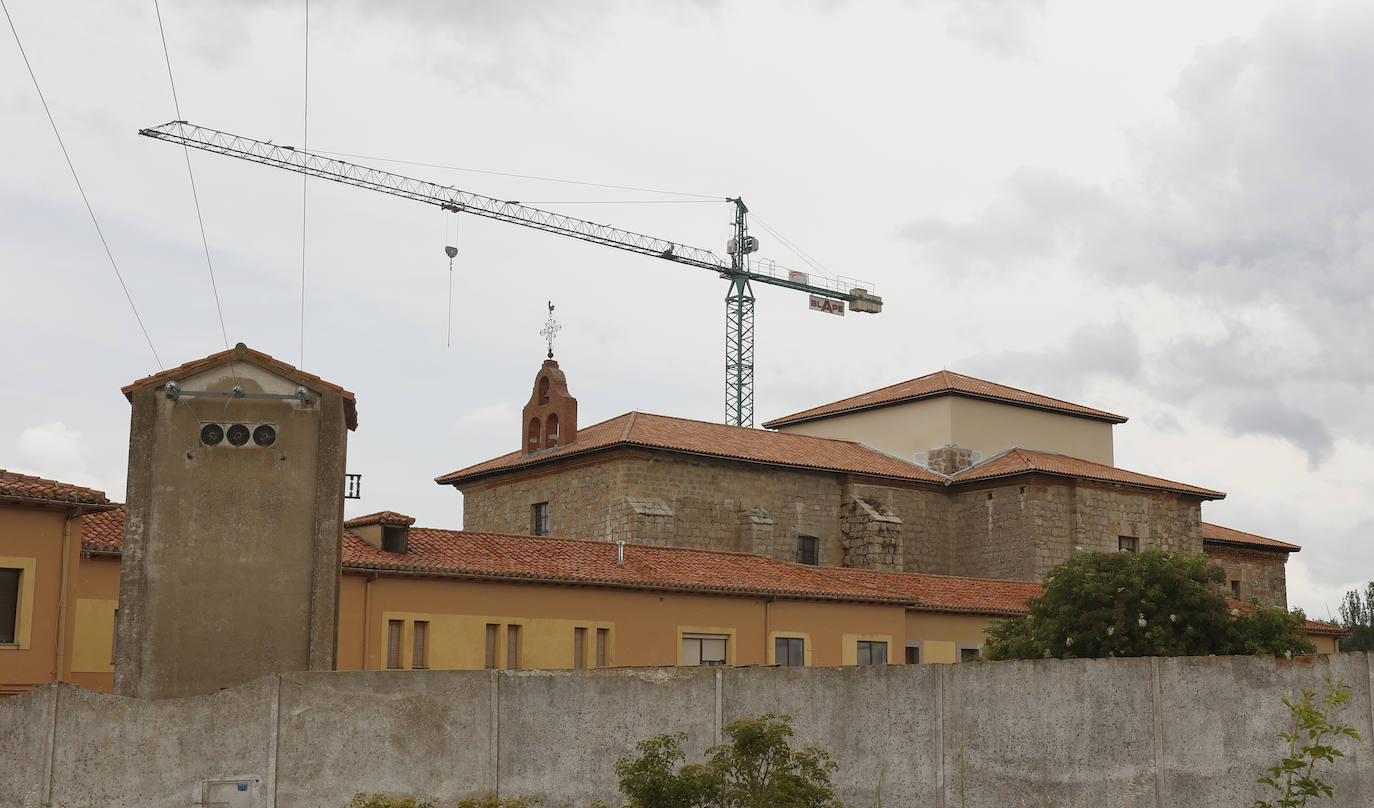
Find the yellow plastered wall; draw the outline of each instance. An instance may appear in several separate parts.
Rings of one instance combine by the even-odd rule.
[[[427,669],[480,669],[486,666],[487,625],[499,625],[495,647],[496,668],[508,668],[508,648],[507,631],[510,626],[519,626],[517,649],[520,668],[563,669],[574,667],[576,628],[586,628],[584,660],[588,667],[594,666],[597,629],[607,629],[606,666],[614,665],[614,622],[502,616],[498,615],[467,615],[426,612],[382,611],[376,636],[381,638],[381,666],[386,667],[386,645],[390,620],[403,621],[401,644],[401,668],[414,667],[414,625],[416,621],[427,621],[429,625],[426,641]]]
[[[114,673],[113,653],[116,600],[79,598],[75,603],[74,620],[75,641],[72,650],[71,671],[77,673]]]
[[[963,614],[950,614],[911,610],[906,615],[906,642],[920,642],[923,647],[921,663],[955,663],[959,661],[959,645],[981,645],[986,642],[985,630],[988,624],[987,616]]]
[[[33,620],[35,612],[35,597],[38,563],[36,557],[0,556],[0,568],[20,569],[18,600],[17,606],[14,644],[0,645],[0,649],[7,648],[30,649],[32,641]]]

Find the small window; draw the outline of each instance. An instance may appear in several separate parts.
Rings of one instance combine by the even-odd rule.
[[[960,643],[958,647],[959,662],[967,662],[976,661],[982,658],[982,653],[981,648],[975,645],[965,644]]]
[[[586,667],[585,653],[586,637],[587,629],[582,627],[578,627],[574,629],[573,651],[574,661],[573,667],[581,669]]]
[[[427,660],[427,651],[428,621],[414,621],[413,642],[412,669],[424,669],[428,667]]]
[[[531,507],[531,517],[532,521],[531,530],[532,534],[536,536],[545,536],[549,535],[549,502],[534,503]]]
[[[804,638],[776,637],[775,642],[775,661],[778,666],[804,666]]]
[[[518,669],[520,666],[520,644],[519,639],[521,626],[517,625],[509,625],[507,628],[507,650],[506,669]]]
[[[408,527],[403,525],[382,525],[382,551],[389,553],[403,554],[407,552],[408,538]]]
[[[541,431],[541,425],[538,418],[533,418],[529,423],[528,427],[526,452],[533,452],[539,449],[540,445]]]
[[[559,433],[559,420],[557,414],[550,413],[545,422],[544,448],[551,448],[557,445]]]
[[[386,668],[391,669],[399,669],[401,665],[401,646],[404,621],[400,620],[388,620],[388,639]]]
[[[726,663],[728,635],[687,634],[683,636],[682,646],[683,666],[722,666]]]
[[[20,576],[21,570],[12,568],[2,568],[0,572],[0,644],[12,644],[16,642]]]
[[[818,542],[817,537],[811,536],[798,536],[797,562],[802,564],[813,565],[818,565]]]
[[[549,400],[550,383],[548,376],[542,376],[539,381],[538,386],[538,395],[537,404],[547,404]]]
[[[497,666],[497,643],[499,624],[486,624],[486,630],[485,653],[485,668],[494,670]]]
[[[921,648],[919,645],[909,644],[905,648],[905,664],[921,664]]]
[[[1231,596],[1236,599],[1241,599],[1240,590],[1241,581],[1238,579],[1231,579],[1230,584]]]
[[[1124,536],[1119,536],[1118,544],[1119,551],[1131,553],[1138,553],[1138,539],[1134,537]]]
[[[887,641],[858,641],[857,665],[887,665]]]
[[[602,628],[598,628],[596,632],[596,667],[605,667],[607,664],[607,653],[609,629]]]

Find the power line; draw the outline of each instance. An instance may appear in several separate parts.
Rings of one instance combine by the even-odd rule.
[[[182,145],[191,188],[206,261],[225,348],[229,348],[229,342],[215,277],[195,181],[189,154],[189,147]],[[155,10],[175,109],[178,121],[182,119],[175,83],[158,0],[154,0]]]
[[[783,235],[754,214],[752,219],[779,240],[782,244],[815,270],[828,277],[833,279],[837,276],[803,250],[788,239]]]
[[[306,243],[308,175],[302,175],[302,215],[301,260],[300,323],[300,354],[299,367],[304,367],[305,306],[306,284]],[[308,150],[308,110],[309,88],[309,0],[305,0],[304,60],[303,137],[303,149]]]
[[[73,163],[40,87],[4,0],[0,0],[0,7],[4,12],[37,94],[44,109],[76,185],[85,205],[112,267],[123,290],[140,328],[160,370],[165,369],[158,355],[110,249],[75,169]]]
[[[720,201],[728,201],[726,197],[632,186],[616,185],[584,181],[462,167],[442,164],[412,161],[375,156],[319,150],[317,154],[358,159],[473,173],[592,187],[671,195],[695,197],[703,200]]]

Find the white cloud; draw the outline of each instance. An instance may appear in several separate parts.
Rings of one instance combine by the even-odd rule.
[[[57,421],[22,429],[16,441],[18,467],[11,470],[107,491],[104,481],[91,468],[85,454],[87,446],[80,431]]]

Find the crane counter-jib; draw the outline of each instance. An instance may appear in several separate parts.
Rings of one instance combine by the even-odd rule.
[[[175,121],[138,131],[140,135],[320,178],[439,206],[453,212],[471,214],[712,271],[731,281],[732,292],[727,298],[727,331],[745,335],[735,339],[728,338],[727,371],[731,378],[727,392],[727,419],[736,424],[752,426],[752,293],[748,286],[753,281],[847,302],[853,312],[880,313],[883,300],[870,292],[867,284],[845,278],[812,278],[809,274],[792,271],[767,261],[749,262],[747,255],[757,249],[757,240],[747,235],[746,208],[740,199],[723,199],[736,205],[735,237],[732,241],[729,261],[710,251],[675,242],[397,174],[180,121]]]

